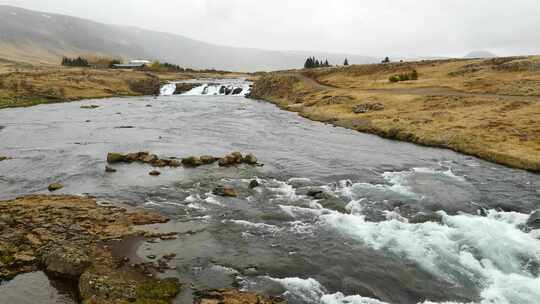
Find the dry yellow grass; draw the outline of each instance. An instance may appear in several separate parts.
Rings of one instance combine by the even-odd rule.
[[[286,109],[298,112],[305,117],[365,132],[373,133],[389,138],[413,142],[418,144],[448,148],[509,166],[540,172],[540,57],[523,58],[501,58],[489,60],[455,60],[354,66],[342,68],[319,69],[307,71],[272,73],[257,80],[254,86],[253,97],[269,100]],[[410,71],[415,68],[420,75],[420,80],[395,83],[387,81],[391,75]],[[384,110],[354,113],[353,109],[357,104],[383,104]]]
[[[151,95],[159,92],[160,83],[164,81],[198,78],[225,77],[211,73],[182,73],[162,72],[162,73],[122,70],[79,68],[72,68],[49,65],[33,65],[4,60],[0,60],[0,108],[28,106],[44,103],[61,102],[92,98],[101,98],[121,96]],[[237,77],[241,75],[230,73],[226,77]]]

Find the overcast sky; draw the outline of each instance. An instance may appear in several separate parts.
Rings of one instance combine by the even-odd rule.
[[[81,17],[112,24],[132,25],[154,30],[170,32],[209,42],[232,46],[243,46],[266,49],[283,50],[311,50],[379,56],[433,56],[438,55],[461,56],[473,50],[488,50],[500,55],[527,54],[540,54],[540,0],[288,0],[90,0],[0,0],[0,3]]]

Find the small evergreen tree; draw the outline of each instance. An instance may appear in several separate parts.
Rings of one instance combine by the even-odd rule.
[[[329,67],[330,65],[328,61],[328,59],[326,59],[324,63],[325,68],[326,67]]]
[[[350,65],[349,64],[348,59],[346,58],[343,65],[346,66]]]
[[[390,61],[389,57],[385,57],[385,59],[381,62],[384,63],[390,63]]]

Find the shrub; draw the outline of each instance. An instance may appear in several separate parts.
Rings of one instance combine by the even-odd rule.
[[[400,81],[408,81],[410,78],[408,74],[401,74],[398,76]]]
[[[418,73],[415,69],[411,72],[410,77],[410,79],[413,80],[417,80],[418,78]]]
[[[418,72],[415,70],[411,71],[413,72],[408,73],[404,73],[390,76],[389,79],[389,81],[394,83],[402,81],[417,80],[418,78]]]
[[[395,83],[395,82],[399,82],[400,81],[400,77],[397,75],[393,75],[389,77],[389,81]]]

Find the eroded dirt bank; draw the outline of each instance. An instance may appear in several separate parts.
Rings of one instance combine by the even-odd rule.
[[[485,60],[456,60],[367,65],[271,73],[256,79],[250,98],[267,100],[284,109],[296,112],[307,118],[385,137],[430,146],[446,148],[512,167],[540,172],[540,60],[536,57],[516,57]],[[391,75],[407,73],[416,69],[420,77],[415,81],[389,82]]]

